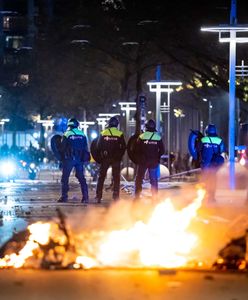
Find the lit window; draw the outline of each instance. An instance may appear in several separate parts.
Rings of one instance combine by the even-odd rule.
[[[8,16],[4,16],[3,19],[3,28],[6,30],[10,29],[10,17]]]
[[[6,47],[8,48],[17,49],[22,47],[23,41],[23,36],[6,36]]]

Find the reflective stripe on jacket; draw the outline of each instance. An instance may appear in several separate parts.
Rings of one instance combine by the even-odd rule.
[[[123,132],[119,130],[115,127],[110,127],[112,128],[107,128],[103,130],[100,134],[97,145],[97,150],[102,158],[102,159],[106,159],[110,160],[117,161],[121,160],[123,155],[124,155],[126,147],[126,145]]]
[[[138,162],[139,160],[139,164],[143,164],[148,167],[151,168],[156,167],[159,163],[161,155],[164,153],[164,146],[161,137],[159,134],[160,133],[147,131],[139,135],[137,142],[137,148],[136,152],[139,157]]]
[[[65,159],[76,159],[84,161],[84,157],[86,152],[88,152],[88,145],[86,137],[84,133],[80,130],[76,128],[72,129],[70,129],[65,132],[63,136],[62,143],[63,150]]]

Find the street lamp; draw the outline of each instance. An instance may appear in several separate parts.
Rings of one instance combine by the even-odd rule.
[[[5,123],[11,121],[8,119],[0,119],[0,122],[2,134],[2,144],[4,144],[4,125]]]
[[[124,111],[125,111],[126,121],[125,129],[126,131],[126,136],[129,137],[129,126],[131,121],[130,120],[130,112],[132,111],[136,111],[136,102],[119,102],[120,107],[121,105],[121,110]],[[125,156],[127,172],[127,178],[129,175],[129,158],[127,153],[126,152]]]
[[[99,113],[98,116],[101,117],[106,117],[108,119],[112,118],[110,117],[120,116],[120,113]]]
[[[132,111],[136,111],[136,102],[120,102],[118,103],[121,107],[121,110],[124,111],[125,111],[126,121],[125,129],[126,131],[126,136],[129,136],[129,130],[130,116],[130,112]]]
[[[87,136],[87,129],[88,129],[90,125],[94,125],[96,123],[92,121],[79,121],[80,127],[81,128],[82,128],[85,135]]]
[[[98,116],[99,114],[99,118],[97,118],[98,126],[99,124],[102,128],[103,131],[106,126],[108,121],[111,117],[112,117],[121,115],[118,113],[99,113]]]
[[[208,123],[211,124],[212,122],[212,109],[213,107],[211,101],[205,98],[201,99],[205,102],[208,102]]]
[[[164,112],[168,114],[167,123],[167,142],[166,140],[168,155],[168,168],[170,171],[170,94],[175,90],[171,87],[183,85],[182,84],[182,82],[178,81],[161,81],[160,78],[160,66],[157,67],[156,76],[156,80],[147,82],[148,87],[150,92],[155,92],[156,94],[156,127],[158,132],[160,133],[160,117],[161,109],[162,107],[162,112]],[[166,92],[167,94],[167,103],[165,103],[161,108],[161,96],[162,92]]]
[[[108,118],[106,117],[98,117],[100,118],[96,118],[98,125],[101,126],[101,130],[105,130],[104,129],[106,126]]]
[[[41,119],[36,122],[39,123],[42,125],[42,129],[44,126],[45,130],[45,131],[43,135],[41,134],[41,144],[42,146],[44,142],[45,148],[47,148],[47,139],[49,130],[51,132],[53,128],[54,124],[54,120],[43,120]],[[41,128],[41,132],[42,134],[43,132],[43,131]]]
[[[54,125],[54,121],[52,120],[39,120],[36,122],[42,124],[43,127],[45,127],[45,132],[50,131],[51,131]]]
[[[201,31],[212,32],[219,32],[219,42],[229,42],[229,157],[230,167],[229,171],[230,176],[229,180],[230,188],[235,190],[235,114],[235,95],[236,89],[235,85],[236,77],[235,70],[236,72],[236,43],[248,43],[248,38],[243,35],[244,33],[248,32],[248,25],[243,25],[237,24],[236,0],[232,0],[231,3],[230,20],[230,24],[216,26],[214,27],[205,27],[201,28]],[[237,33],[241,34],[241,36],[237,36]]]

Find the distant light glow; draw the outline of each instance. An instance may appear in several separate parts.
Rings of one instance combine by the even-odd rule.
[[[35,169],[36,166],[35,163],[31,163],[30,166],[31,169]]]
[[[6,176],[10,176],[14,174],[16,169],[16,166],[14,162],[12,161],[2,161],[0,164],[0,171],[2,175]]]
[[[91,134],[91,138],[93,139],[97,138],[98,135],[96,131],[92,131]]]

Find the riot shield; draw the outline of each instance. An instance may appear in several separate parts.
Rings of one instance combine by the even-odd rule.
[[[51,139],[51,148],[53,153],[57,160],[61,161],[62,159],[61,144],[62,140],[62,136],[58,134],[55,134]]]
[[[191,132],[188,139],[188,149],[190,154],[196,162],[199,158],[199,150],[198,146],[200,141],[203,136],[203,135],[200,131],[196,130],[191,130]]]
[[[138,134],[135,134],[131,136],[128,141],[127,146],[127,152],[129,157],[133,163],[138,164],[138,160],[139,160],[138,154],[136,150],[136,143],[139,136]]]
[[[99,151],[98,152],[97,147],[98,137],[94,139],[93,139],[91,143],[90,150],[92,156],[95,161],[100,164],[101,162],[101,157]]]

